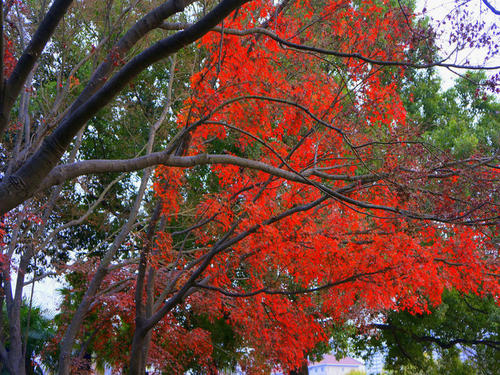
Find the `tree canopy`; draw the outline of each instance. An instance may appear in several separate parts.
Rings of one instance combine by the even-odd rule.
[[[464,48],[487,48],[487,58],[496,55],[499,30],[468,18],[466,5],[459,3],[445,20],[452,24],[450,38],[455,50],[450,56],[438,46],[439,33],[407,3],[386,0],[360,1],[177,0],[159,1],[2,1],[3,63],[0,100],[0,186],[2,297],[8,315],[1,328],[0,359],[10,374],[26,373],[21,312],[23,288],[49,275],[63,275],[67,283],[52,345],[59,374],[84,373],[105,362],[118,372],[142,375],[147,368],[168,373],[212,373],[237,363],[246,373],[265,373],[277,368],[288,372],[302,367],[309,354],[322,351],[335,327],[349,320],[366,327],[377,314],[393,311],[419,315],[432,311],[441,303],[444,289],[467,295],[488,296],[498,303],[498,103],[488,94],[497,92],[497,75],[482,76],[477,70],[499,71],[496,66],[458,61]],[[419,84],[426,71],[436,65],[468,74],[453,90],[440,94],[437,83]]]

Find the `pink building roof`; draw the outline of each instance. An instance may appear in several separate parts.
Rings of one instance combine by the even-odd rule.
[[[322,365],[342,365],[359,366],[363,365],[363,363],[352,358],[347,357],[337,360],[334,355],[328,354],[326,354],[320,362],[316,362],[309,365],[311,366]]]

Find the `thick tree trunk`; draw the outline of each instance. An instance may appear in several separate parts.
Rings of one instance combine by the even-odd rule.
[[[25,375],[25,363],[23,353],[22,340],[20,323],[20,319],[12,319],[12,317],[9,317],[9,323],[10,323],[8,360],[9,360],[8,368],[10,368],[13,373],[12,375]],[[19,317],[19,314],[16,315]]]
[[[146,343],[146,339],[148,331],[145,331],[141,326],[136,326],[132,342],[131,350],[130,355],[130,359],[128,373],[130,375],[144,375],[145,371],[145,364],[146,358],[144,358],[145,350],[144,352],[144,347]]]
[[[309,375],[308,367],[308,363],[306,362],[299,368],[297,368],[289,372],[289,375]]]

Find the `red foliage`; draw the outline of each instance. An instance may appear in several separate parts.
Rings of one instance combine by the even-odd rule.
[[[210,312],[217,316],[223,311],[229,311],[229,320],[251,351],[242,360],[242,366],[251,372],[278,365],[293,369],[317,343],[328,339],[326,332],[332,322],[350,317],[362,320],[361,316],[388,309],[405,309],[419,314],[439,302],[444,288],[455,288],[464,292],[489,293],[499,296],[497,252],[486,234],[470,227],[400,216],[397,211],[423,212],[446,221],[466,216],[472,220],[490,212],[495,172],[472,167],[465,171],[446,166],[446,160],[427,154],[423,145],[404,142],[413,138],[416,132],[406,121],[406,113],[398,92],[404,67],[382,70],[357,59],[348,59],[338,62],[284,48],[265,36],[243,38],[231,34],[230,29],[250,29],[271,15],[272,9],[267,2],[251,2],[236,16],[225,21],[226,34],[210,33],[202,39],[201,46],[210,54],[205,68],[191,78],[194,95],[186,104],[186,112],[178,118],[182,127],[209,116],[194,132],[189,154],[211,152],[206,141],[214,137],[236,143],[240,156],[253,158],[277,167],[285,160],[287,170],[303,172],[314,168],[330,175],[349,176],[331,180],[326,184],[332,190],[345,188],[350,199],[372,205],[395,208],[396,213],[380,209],[369,209],[333,199],[326,200],[313,210],[296,213],[271,224],[266,222],[292,208],[319,199],[324,192],[310,186],[277,178],[269,180],[269,174],[236,166],[212,165],[220,183],[220,192],[207,195],[199,205],[199,216],[215,219],[195,231],[199,248],[208,247],[237,222],[236,236],[256,226],[255,231],[217,256],[204,275],[216,291],[201,293],[188,302],[203,312]],[[364,2],[359,8],[348,2],[331,2],[321,9],[313,9],[307,1],[298,9],[273,19],[272,30],[287,41],[360,54],[377,60],[402,60],[411,40],[400,12],[391,9],[388,2],[378,5]],[[179,201],[172,202],[173,192],[163,210],[171,215],[177,213]],[[374,179],[352,184],[351,180],[364,174],[379,175]],[[465,184],[478,194],[468,198],[459,187]],[[304,289],[328,287],[315,295],[303,294]],[[436,164],[448,171],[437,178]],[[341,65],[344,80],[334,71]],[[173,173],[171,169],[159,169],[158,174]],[[158,187],[159,197],[166,198],[165,191]],[[296,291],[290,296],[279,293],[284,290]],[[307,28],[312,15],[318,22]],[[230,298],[237,294],[253,296],[246,298]],[[320,182],[319,174],[309,179]],[[318,116],[313,118],[303,108]],[[171,244],[165,251],[173,252]]]
[[[250,374],[276,367],[291,369],[303,364],[304,356],[318,343],[328,339],[328,331],[334,322],[349,318],[356,320],[387,309],[405,309],[419,314],[439,302],[444,288],[455,288],[463,292],[488,293],[499,296],[497,251],[487,230],[455,224],[465,218],[471,223],[491,214],[493,185],[499,174],[477,167],[474,160],[456,166],[442,155],[430,154],[422,144],[406,142],[417,133],[406,121],[406,113],[399,95],[400,83],[406,69],[400,66],[384,70],[355,58],[338,59],[300,52],[283,46],[267,36],[236,36],[230,31],[257,28],[263,19],[272,18],[270,29],[288,42],[360,54],[376,60],[403,60],[412,42],[403,15],[386,1],[364,2],[358,7],[347,1],[331,1],[316,10],[307,0],[300,7],[274,17],[271,1],[253,1],[224,22],[225,33],[210,32],[199,43],[208,55],[204,68],[191,77],[192,94],[178,120],[182,128],[203,120],[193,132],[188,154],[213,153],[209,140],[215,138],[232,144],[238,155],[303,175],[306,182],[273,178],[261,171],[226,165],[211,165],[211,171],[218,176],[220,190],[202,196],[194,223],[208,220],[195,228],[195,243],[189,256],[184,256],[167,232],[157,236],[151,261],[157,272],[157,297],[168,286],[167,298],[182,287],[215,242],[231,230],[230,238],[242,237],[216,255],[202,275],[205,290],[187,296],[178,311],[208,314],[213,320],[225,315],[247,349],[242,355],[241,364]],[[208,333],[200,329],[188,330],[179,319],[182,314],[171,311],[154,328],[149,360],[158,369],[166,367],[172,373],[180,373],[187,352],[200,360],[209,356],[212,349]],[[126,362],[126,347],[117,319],[134,328],[133,296],[135,267],[127,266],[110,274],[102,289],[120,281],[127,286],[112,293],[103,293],[94,304],[103,323],[97,334],[109,346],[109,336],[118,338],[114,357],[117,364]],[[185,199],[182,190],[189,190],[181,169],[161,167],[156,170],[155,192],[163,202],[163,215],[176,218]],[[314,208],[287,212],[323,198]],[[471,198],[462,186],[477,193]],[[200,364],[210,369],[210,360]]]
[[[4,50],[3,71],[4,77],[7,78],[9,77],[13,70],[17,61],[14,56],[13,53],[13,44],[11,40],[4,36]]]

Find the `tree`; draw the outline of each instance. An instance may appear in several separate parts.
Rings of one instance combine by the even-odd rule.
[[[456,80],[455,85],[444,92],[440,92],[441,82],[435,71],[430,70],[421,74],[416,74],[405,90],[406,97],[405,106],[413,122],[419,123],[425,132],[424,136],[427,140],[441,149],[447,150],[457,157],[463,158],[470,157],[479,150],[483,155],[495,155],[499,148],[499,122],[497,113],[500,109],[500,105],[496,95],[490,95],[486,89],[487,79],[484,72],[467,72]],[[413,97],[422,97],[422,101],[414,101]]]
[[[413,314],[403,311],[391,311],[386,314],[383,323],[372,323],[360,334],[359,330],[351,334],[352,349],[361,355],[370,357],[372,351],[381,350],[386,353],[385,366],[389,373],[400,374],[408,373],[435,374],[486,374],[495,373],[500,365],[499,361],[498,318],[499,308],[491,296],[463,295],[455,291],[446,290],[443,295],[441,304],[431,308],[428,313]]]
[[[494,373],[499,367],[499,342],[497,333],[498,329],[498,307],[491,298],[482,299],[476,296],[467,295],[462,297],[456,292],[446,292],[443,297],[443,303],[433,310],[431,314],[411,317],[402,313],[389,316],[387,324],[380,326],[389,344],[389,368],[397,368],[405,364],[412,364],[425,373]],[[462,350],[467,358],[464,362],[460,361],[460,354]],[[401,327],[401,332],[395,332]]]
[[[404,311],[392,311],[382,312],[366,324],[349,323],[335,327],[332,337],[335,351],[341,356],[351,355],[364,356],[368,361],[377,351],[385,354],[386,369],[392,374],[483,374],[495,373],[500,366],[498,359],[500,352],[497,330],[499,309],[493,297],[485,289],[481,296],[460,293],[453,290],[445,290],[440,304],[431,308],[429,312],[415,315]],[[422,74],[416,73],[403,89],[406,95],[405,106],[409,120],[423,125],[426,140],[462,157],[471,157],[471,151],[480,147],[483,153],[493,155],[498,150],[498,121],[495,115],[499,105],[495,96],[487,95],[482,87],[486,79],[483,72],[469,72],[457,79],[453,87],[442,92],[440,79],[434,70]],[[426,98],[419,102],[414,101],[413,97]]]
[[[24,300],[21,309],[21,318],[22,326],[26,327],[27,335],[24,336],[25,342],[24,344],[25,348],[25,370],[27,374],[43,374],[43,373],[40,367],[40,357],[44,351],[44,346],[53,338],[54,332],[50,319],[48,319],[39,307],[36,307]],[[2,367],[0,367],[0,373],[5,374],[9,373]],[[2,311],[2,319],[5,319],[5,315],[6,311]],[[8,349],[9,342],[5,343]]]
[[[193,323],[201,315],[213,323],[222,318],[242,340],[240,363],[248,372],[301,367],[306,354],[328,337],[326,333],[336,321],[391,308],[420,312],[438,303],[444,286],[475,293],[486,287],[498,295],[498,268],[494,244],[497,197],[496,154],[458,159],[428,146],[407,118],[399,92],[407,67],[422,68],[438,65],[456,69],[476,67],[436,60],[430,29],[415,21],[408,8],[390,1],[358,2],[281,2],[224,0],[218,3],[173,0],[162,3],[112,2],[82,4],[56,0],[49,7],[43,1],[23,9],[17,1],[5,4],[4,19],[18,26],[10,35],[20,40],[16,66],[3,84],[0,115],[5,172],[0,183],[0,208],[6,228],[2,280],[8,314],[9,350],[0,345],[0,357],[12,373],[24,374],[19,309],[25,275],[35,269],[35,259],[48,264],[48,255],[66,262],[70,246],[77,243],[78,263],[57,265],[58,272],[84,274],[79,296],[59,335],[59,374],[69,374],[74,357],[91,349],[104,354],[112,341],[124,346],[105,357],[131,374],[143,373],[147,364],[174,373],[185,370],[186,355],[201,359],[212,353],[210,333]],[[495,37],[469,29],[458,29],[459,50],[464,37],[486,45]],[[14,260],[18,269],[15,290],[9,282]],[[153,195],[145,194],[155,166]],[[213,372],[216,366],[209,360],[198,364]],[[96,313],[104,318],[92,327],[88,323]],[[178,72],[175,52],[186,58]],[[17,113],[21,126],[16,128],[8,119]],[[141,171],[124,180],[118,173]],[[143,126],[137,108],[144,112],[147,126]],[[169,64],[152,65],[170,56]],[[104,204],[106,194],[117,194]],[[201,51],[190,50],[193,41]],[[81,188],[70,183],[76,178]]]

